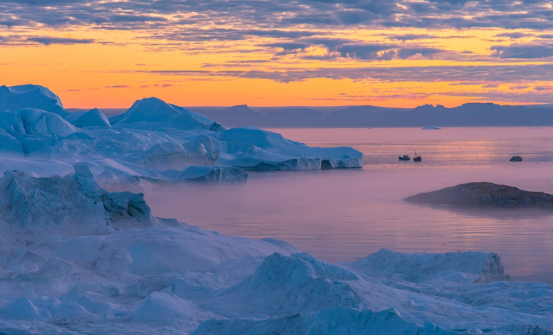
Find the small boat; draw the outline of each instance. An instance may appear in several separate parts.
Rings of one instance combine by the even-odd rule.
[[[517,155],[513,156],[512,157],[510,160],[512,162],[518,162],[522,161],[522,157]]]
[[[415,154],[415,155],[413,159],[414,162],[422,162],[422,159],[420,155],[417,155],[416,151]]]
[[[399,159],[399,161],[409,161],[412,159],[407,155],[403,155],[403,157],[400,156]]]

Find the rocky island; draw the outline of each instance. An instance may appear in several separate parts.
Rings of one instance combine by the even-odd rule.
[[[404,201],[416,203],[448,205],[459,207],[478,207],[501,208],[542,208],[553,209],[553,195],[541,192],[532,192],[519,189],[514,187],[486,182],[471,182],[430,192],[422,193],[405,198]]]

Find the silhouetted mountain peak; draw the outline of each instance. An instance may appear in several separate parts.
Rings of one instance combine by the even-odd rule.
[[[427,111],[445,110],[447,108],[442,105],[438,105],[434,106],[430,104],[426,104],[417,107],[414,109],[413,110],[414,112]]]
[[[484,102],[486,103],[465,103],[460,106],[461,107],[486,107],[497,106],[501,106],[494,103],[488,102]]]

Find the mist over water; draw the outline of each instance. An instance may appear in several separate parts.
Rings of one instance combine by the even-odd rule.
[[[449,207],[416,205],[401,201],[407,196],[468,182],[484,181],[515,186],[526,190],[553,193],[553,128],[446,128],[441,130],[389,129],[272,129],[288,138],[316,146],[350,146],[365,153],[364,169],[290,172],[249,173],[248,184],[219,186],[187,185],[156,187],[145,194],[155,216],[172,218],[226,234],[256,238],[273,238],[285,240],[318,258],[331,262],[352,261],[384,248],[405,252],[441,252],[477,250],[499,253],[507,271],[516,279],[553,281],[553,210],[460,210]],[[423,163],[399,162],[397,157],[404,154],[413,155],[415,150],[422,155]],[[525,160],[520,163],[509,162],[509,157],[519,153]]]

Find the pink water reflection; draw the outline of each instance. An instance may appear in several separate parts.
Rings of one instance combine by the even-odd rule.
[[[529,190],[553,193],[553,129],[499,128],[476,129],[472,128],[459,128],[428,131],[416,129],[278,129],[286,137],[313,145],[349,145],[363,151],[367,157],[364,169],[299,172],[251,173],[247,184],[238,186],[194,186],[164,187],[146,195],[155,215],[165,217],[175,217],[182,221],[227,234],[257,238],[271,237],[288,241],[314,256],[331,262],[350,261],[384,248],[408,252],[437,252],[473,250],[492,251],[500,254],[510,275],[520,275],[553,272],[553,211],[482,210],[476,211],[455,210],[450,208],[414,205],[401,201],[406,196],[472,181],[485,181],[506,184]],[[396,162],[398,154],[409,153],[406,149],[415,146],[424,147],[422,164]],[[509,153],[519,150],[526,160],[521,163],[508,162]]]

